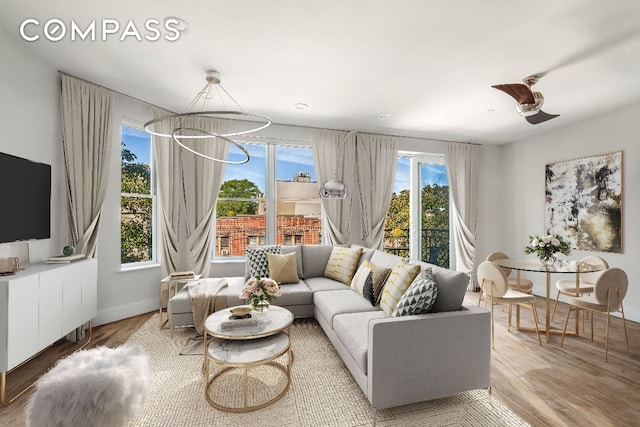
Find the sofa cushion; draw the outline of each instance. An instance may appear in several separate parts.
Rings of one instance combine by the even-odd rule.
[[[303,273],[301,277],[305,279],[312,277],[323,277],[325,269],[333,248],[333,245],[302,245],[302,257]]]
[[[330,279],[322,277],[314,277],[305,279],[303,279],[312,292],[315,292],[331,290],[345,290],[350,288],[348,286],[340,282]]]
[[[368,324],[373,319],[377,319],[386,317],[383,311],[378,310],[376,311],[342,314],[334,316],[333,328],[336,335],[363,373],[367,376],[368,331]]]
[[[375,250],[371,258],[370,262],[377,266],[393,269],[402,259],[401,257],[388,253],[379,250]]]
[[[426,268],[417,275],[407,290],[402,296],[392,313],[392,317],[404,316],[427,313],[435,302],[437,294],[437,289],[431,268]]]
[[[437,312],[456,311],[461,309],[469,281],[469,276],[465,273],[459,272],[422,262],[420,264],[422,269],[431,268],[433,273],[437,288],[437,297],[435,302],[430,311],[431,312]]]
[[[283,306],[310,305],[313,301],[313,293],[308,287],[304,281],[300,281],[297,283],[284,285],[281,289],[281,295],[276,300],[272,301],[273,305]],[[232,306],[248,304],[250,301],[239,298],[239,295],[244,285],[244,280],[240,283],[229,281],[229,284],[226,291],[224,292],[227,297],[227,305],[231,307]]]
[[[333,325],[334,316],[340,314],[373,311],[378,311],[378,309],[374,308],[368,301],[349,288],[342,290],[336,290],[313,293],[313,300],[315,313],[323,317],[327,324]]]
[[[302,249],[301,245],[284,246],[284,244],[281,248],[281,254],[296,253],[296,258],[297,274],[299,278],[303,278]]]
[[[281,254],[281,245],[266,245],[264,246],[246,246],[246,278],[255,277],[268,277],[268,262],[266,254],[267,252],[275,254]]]
[[[358,263],[357,268],[361,266],[364,261],[370,261],[375,251],[375,249],[363,247],[364,246],[354,244],[350,244],[350,248],[355,248],[353,249],[361,248],[362,252],[361,253],[360,259]]]
[[[267,253],[269,277],[280,284],[299,283],[299,278],[297,273],[296,252],[291,252],[293,253],[279,255],[277,254]]]
[[[420,265],[416,264],[410,264],[400,260],[392,270],[385,284],[381,298],[380,306],[385,313],[390,316],[404,293],[409,287],[420,270]]]
[[[362,248],[350,248],[338,246],[334,246],[324,271],[324,277],[325,277],[339,281],[348,285],[350,284],[356,269],[360,256],[362,252]]]

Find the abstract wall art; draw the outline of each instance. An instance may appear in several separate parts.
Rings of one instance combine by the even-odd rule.
[[[622,253],[622,150],[583,158],[552,163],[545,166],[545,217],[547,233],[555,233],[563,235],[571,244],[573,249],[592,251]]]

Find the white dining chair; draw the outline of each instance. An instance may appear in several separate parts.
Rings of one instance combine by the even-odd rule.
[[[579,310],[587,310],[606,314],[607,318],[605,344],[605,362],[608,362],[609,334],[609,329],[611,322],[611,313],[616,312],[620,312],[622,316],[624,330],[627,349],[627,354],[630,350],[623,305],[623,300],[626,295],[628,287],[628,278],[626,272],[619,268],[609,268],[601,273],[595,283],[592,295],[573,297],[568,298],[569,310],[565,322],[561,343],[562,348],[567,327],[572,308],[578,313]],[[592,313],[591,320],[591,341],[593,341],[594,329],[594,317]]]
[[[535,304],[536,298],[534,294],[529,294],[514,290],[509,287],[508,280],[502,268],[490,261],[484,261],[479,266],[477,272],[478,281],[481,285],[484,297],[491,305],[491,327],[492,349],[495,349],[494,342],[494,305],[501,304],[509,305],[516,304],[530,307],[533,313],[535,328],[540,346],[541,342],[538,326],[538,317]],[[511,321],[511,316],[509,316],[507,331],[510,331]],[[519,329],[519,317],[517,327]]]

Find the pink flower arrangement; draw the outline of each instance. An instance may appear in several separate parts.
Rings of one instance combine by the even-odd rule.
[[[255,310],[260,306],[268,305],[282,294],[277,283],[274,279],[255,277],[248,280],[245,284],[238,298],[249,299],[251,307]]]

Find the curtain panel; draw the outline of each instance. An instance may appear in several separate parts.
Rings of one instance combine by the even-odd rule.
[[[113,96],[108,90],[63,74],[62,78],[60,103],[61,109],[61,125],[67,188],[67,198],[69,210],[70,234],[70,243],[89,258],[94,258],[97,254],[100,220],[108,182],[108,174],[111,152],[111,123]]]
[[[364,246],[371,248],[381,249],[384,242],[384,226],[392,195],[395,178],[398,149],[398,142],[396,138],[382,135],[364,134],[357,134],[357,178],[360,198],[361,229]]]
[[[479,162],[480,146],[476,145],[456,143],[445,143],[445,161],[447,168],[447,174],[450,186],[451,199],[453,204],[453,226],[456,255],[456,270],[470,274],[473,272],[475,259],[478,206],[479,172]],[[473,277],[469,285],[470,291],[475,287]]]
[[[319,186],[329,179],[335,178],[342,181],[347,185],[348,192],[346,199],[334,199],[322,198],[321,202],[323,207],[325,223],[324,232],[326,243],[337,245],[349,243],[351,227],[351,218],[353,206],[353,193],[356,183],[355,165],[356,161],[356,138],[354,133],[350,135],[346,132],[321,129],[314,129],[312,136],[312,145],[314,160],[314,164]]]

